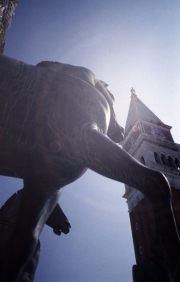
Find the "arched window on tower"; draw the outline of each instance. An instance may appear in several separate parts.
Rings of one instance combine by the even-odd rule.
[[[161,162],[159,156],[157,152],[154,152],[154,155],[156,163],[161,164]]]
[[[144,157],[142,155],[140,160],[143,165],[147,165],[145,163]]]
[[[176,167],[179,171],[180,169],[180,164],[179,159],[175,158],[175,161]]]
[[[174,163],[172,157],[168,156],[168,163],[170,167],[174,167]]]
[[[166,160],[166,156],[165,158],[164,154],[161,154],[161,160],[163,165],[167,165]]]
[[[143,253],[143,249],[142,246],[139,246],[139,253],[142,254]]]

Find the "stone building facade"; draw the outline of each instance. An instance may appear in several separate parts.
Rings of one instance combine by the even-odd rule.
[[[3,53],[5,44],[6,34],[6,30],[10,27],[12,18],[14,14],[15,9],[18,3],[18,0],[0,0],[0,53]]]

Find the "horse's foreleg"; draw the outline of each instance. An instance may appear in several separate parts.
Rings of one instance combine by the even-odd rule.
[[[117,145],[108,138],[96,130],[94,129],[87,129],[82,132],[81,139],[81,149],[82,155],[87,166],[88,167],[98,173],[107,177],[124,183],[138,189],[151,199],[156,216],[156,228],[161,235],[164,236],[163,243],[166,244],[167,248],[169,243],[175,247],[172,248],[178,256],[180,248],[179,238],[173,213],[171,203],[171,191],[167,180],[163,174],[157,171],[152,170],[141,164],[124,151]],[[169,249],[169,256],[170,254],[170,248]]]
[[[37,266],[38,266],[40,251],[40,242],[38,239],[38,244],[37,244],[35,252],[34,252],[26,265],[23,271],[22,275],[20,279],[20,282],[30,282],[34,281],[34,278]]]
[[[0,281],[6,282],[13,281],[18,281],[26,265],[33,254],[37,246],[39,236],[44,225],[47,219],[54,208],[57,202],[60,195],[60,189],[56,191],[51,185],[52,184],[47,181],[35,179],[33,180],[24,180],[24,188],[22,196],[18,213],[17,221],[14,229],[9,241],[7,245],[5,253],[0,265]]]
[[[71,226],[68,219],[62,210],[59,204],[57,204],[46,222],[46,224],[52,228],[53,228],[53,232],[57,235],[61,235],[61,231],[65,234],[69,233]]]

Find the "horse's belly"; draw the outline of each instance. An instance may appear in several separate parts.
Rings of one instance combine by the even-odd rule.
[[[56,180],[58,187],[58,181],[61,182],[63,178],[65,184],[71,183],[77,179],[83,174],[85,173],[86,169],[83,165],[78,163],[78,161],[69,156],[64,152],[52,152],[50,148],[44,147],[43,144],[32,145],[28,143],[24,143],[20,142],[7,134],[2,134],[4,135],[0,135],[0,175],[22,178],[23,179],[31,177],[39,177],[52,179]]]

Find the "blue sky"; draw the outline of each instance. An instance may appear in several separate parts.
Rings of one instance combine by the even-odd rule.
[[[73,0],[23,0],[19,0],[19,4],[15,12],[11,27],[8,31],[5,50],[5,54],[31,64],[35,64],[43,60],[50,60],[87,67],[93,71],[97,77],[109,84],[109,89],[115,96],[115,109],[118,121],[123,127],[125,125],[130,99],[130,90],[132,86],[135,90],[138,96],[164,123],[173,126],[172,132],[175,142],[180,143],[179,121],[180,117],[179,105],[180,101],[180,80],[179,76],[180,64],[180,2],[175,0],[93,0],[89,1]],[[60,202],[62,207],[70,221],[72,226],[71,232],[67,235],[63,234],[59,237],[53,234],[49,227],[45,227],[41,236],[41,256],[35,280],[37,282],[60,282],[86,282],[132,282],[131,268],[135,261],[127,207],[125,200],[121,197],[124,193],[124,185],[98,175],[89,170],[82,178],[64,189]],[[22,180],[0,177],[0,204],[2,205],[11,194],[22,187]]]

